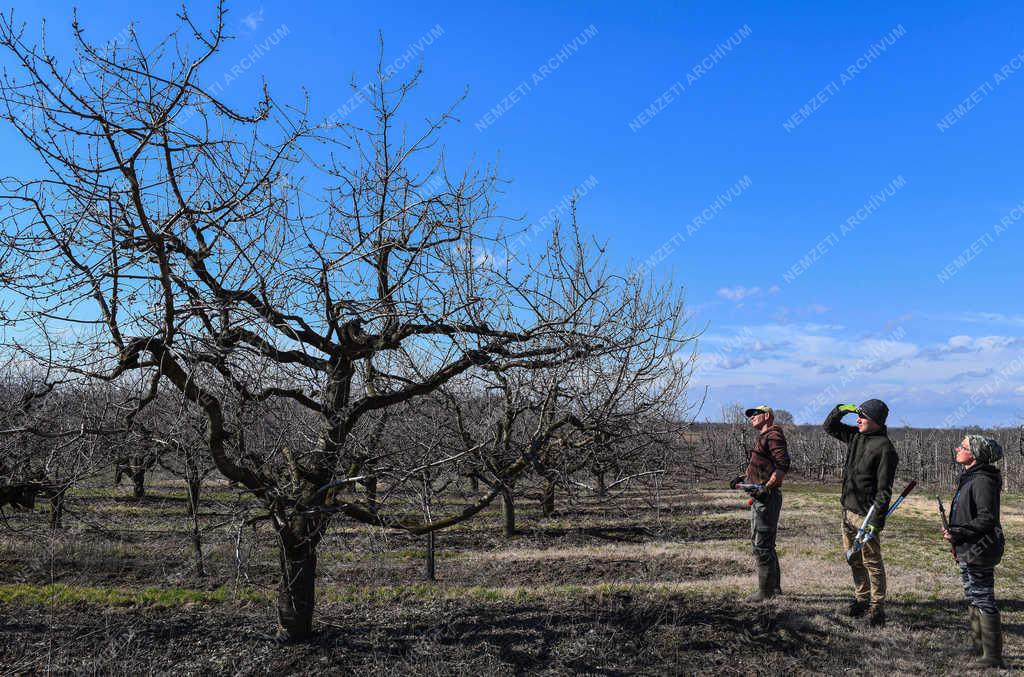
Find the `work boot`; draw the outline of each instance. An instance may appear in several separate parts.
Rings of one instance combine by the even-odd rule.
[[[872,605],[869,612],[869,626],[874,627],[884,627],[886,622],[884,607],[880,604],[876,605]]]
[[[970,645],[964,647],[963,652],[969,655],[981,656],[983,652],[982,645],[982,636],[980,620],[980,615],[976,607],[970,605],[968,609],[969,615],[969,619],[970,637],[971,641]]]
[[[774,592],[772,580],[774,576],[774,572],[771,565],[758,565],[758,591],[747,597],[745,601],[754,603],[758,602],[762,602],[774,596]]]
[[[978,614],[980,624],[983,655],[974,662],[977,667],[996,667],[1001,668],[1005,666],[1002,656],[1002,632],[1000,615],[998,611],[993,614]]]
[[[867,612],[869,608],[869,602],[867,601],[854,600],[849,606],[846,612],[847,615],[853,618],[858,618],[864,616]]]

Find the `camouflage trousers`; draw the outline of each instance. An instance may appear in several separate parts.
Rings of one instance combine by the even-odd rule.
[[[768,566],[778,569],[778,558],[776,550],[776,538],[782,503],[782,490],[777,488],[768,492],[766,497],[762,500],[754,499],[751,504],[751,535],[752,553],[760,566]]]
[[[857,553],[849,561],[853,578],[856,601],[869,602],[873,606],[883,605],[886,594],[886,575],[882,555],[880,536],[876,535]],[[848,550],[852,547],[858,530],[864,519],[863,515],[844,509],[842,523],[844,548]]]
[[[961,571],[962,583],[965,595],[969,605],[977,608],[980,613],[988,615],[998,613],[994,589],[994,567],[981,567],[960,563],[959,566]]]

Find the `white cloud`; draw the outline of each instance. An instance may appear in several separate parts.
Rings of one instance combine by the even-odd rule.
[[[950,315],[925,315],[929,319],[933,319],[961,323],[1002,325],[1020,327],[1024,326],[1024,315],[989,312],[970,311],[966,311]]]
[[[1019,337],[997,336],[986,336],[975,339],[975,347],[979,350],[999,350],[1014,347],[1022,344],[1023,340]]]
[[[762,291],[760,287],[747,287],[740,285],[733,287],[723,287],[717,290],[717,294],[719,297],[734,301],[741,301],[747,298],[759,295]]]
[[[971,342],[971,336],[959,335],[948,338],[947,344],[952,350],[970,347]]]
[[[807,331],[814,332],[827,332],[842,331],[846,329],[846,325],[837,324],[805,323],[801,326]]]
[[[940,425],[964,403],[980,393],[991,404],[973,411],[959,424],[980,423],[1018,424],[1019,412],[1024,412],[1024,368],[1008,373],[1024,363],[1024,338],[998,335],[980,336],[957,335],[925,343],[914,342],[901,327],[886,336],[856,336],[839,325],[808,323],[770,324],[743,327],[744,340],[736,341],[736,334],[723,333],[703,336],[718,359],[703,366],[691,385],[696,388],[709,387],[709,403],[712,408],[729,401],[748,398],[756,391],[776,406],[791,410],[800,422],[820,422],[834,403],[880,397],[905,421],[915,425]],[[763,391],[765,383],[777,384],[768,392]]]
[[[1017,346],[1024,345],[1024,339],[1017,337],[994,335],[983,336],[975,338],[967,335],[957,335],[949,338],[946,343],[938,348],[938,354],[949,353],[986,352],[1003,350]]]
[[[745,355],[738,355],[740,356],[725,357],[719,361],[719,368],[727,370],[733,370],[750,364],[751,358]]]

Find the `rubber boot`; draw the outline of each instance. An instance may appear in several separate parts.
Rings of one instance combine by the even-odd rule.
[[[870,606],[868,600],[862,601],[856,599],[850,603],[845,614],[852,618],[859,618],[867,614]]]
[[[774,596],[773,582],[774,572],[772,565],[762,565],[758,564],[758,591],[747,597],[745,601],[750,602],[762,602]]]
[[[980,620],[980,615],[976,607],[968,606],[971,644],[964,648],[964,653],[976,656],[981,656],[983,652],[982,645],[982,634]]]
[[[870,627],[876,627],[878,628],[885,627],[886,623],[886,617],[883,604],[871,604],[868,614],[868,622]]]
[[[978,613],[981,631],[983,655],[975,661],[975,665],[979,667],[996,667],[1001,668],[1005,666],[1002,656],[1002,645],[1003,641],[1000,615],[998,611],[993,614],[984,614]]]
[[[774,563],[773,591],[774,595],[782,595],[781,582],[781,572],[779,563],[777,557]]]

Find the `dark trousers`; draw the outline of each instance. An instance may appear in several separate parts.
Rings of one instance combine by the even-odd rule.
[[[778,570],[778,557],[776,551],[776,537],[783,499],[781,489],[774,489],[769,492],[763,500],[754,499],[751,505],[751,534],[752,552],[757,561],[759,566],[769,566]]]
[[[977,608],[980,613],[988,615],[998,613],[994,591],[994,567],[982,567],[959,563],[965,596],[970,606]]]

